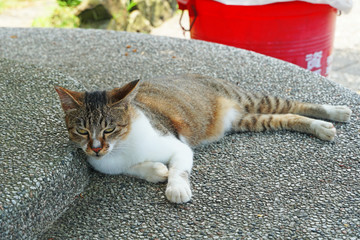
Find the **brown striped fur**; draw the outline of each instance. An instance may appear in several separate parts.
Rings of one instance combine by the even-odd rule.
[[[134,100],[134,104],[141,106],[156,115],[152,115],[152,121],[155,126],[161,125],[177,136],[184,136],[190,145],[195,146],[204,142],[209,142],[217,140],[223,136],[223,121],[226,114],[230,108],[236,109],[239,114],[232,126],[232,131],[253,131],[276,130],[292,130],[312,134],[316,134],[310,129],[311,120],[305,116],[331,120],[331,118],[322,105],[299,102],[266,95],[249,93],[243,90],[231,83],[223,80],[206,77],[199,75],[187,75],[181,76],[155,79],[150,81],[144,82],[139,85],[138,92]],[[156,114],[164,116],[167,120],[163,122],[158,122]]]

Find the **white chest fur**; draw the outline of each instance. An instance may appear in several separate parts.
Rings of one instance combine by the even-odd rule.
[[[126,174],[130,167],[145,161],[153,161],[167,163],[172,156],[179,142],[175,137],[170,135],[164,136],[162,135],[152,127],[149,121],[141,111],[137,110],[138,114],[137,118],[132,122],[131,131],[125,140],[116,142],[111,144],[112,150],[107,154],[101,158],[88,157],[88,162],[97,170],[106,174]]]

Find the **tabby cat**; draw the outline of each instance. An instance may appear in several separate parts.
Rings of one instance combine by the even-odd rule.
[[[66,123],[70,139],[79,144],[88,156],[89,163],[97,170],[106,174],[125,174],[137,177],[153,183],[168,181],[165,194],[168,200],[175,203],[184,203],[189,201],[192,195],[190,186],[189,177],[193,162],[193,147],[217,141],[228,132],[235,132],[273,130],[291,130],[311,134],[323,140],[332,141],[337,133],[332,123],[307,117],[312,117],[341,122],[350,120],[351,110],[344,106],[319,105],[288,100],[261,94],[255,94],[247,92],[230,82],[203,76],[190,74],[181,76],[161,78],[145,81],[133,81],[121,87],[108,91],[84,92],[76,92],[60,87],[56,87],[65,115]]]

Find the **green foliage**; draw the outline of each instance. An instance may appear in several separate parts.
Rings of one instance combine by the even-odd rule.
[[[57,0],[58,5],[61,7],[74,7],[80,4],[82,0]]]
[[[34,27],[47,27],[68,28],[76,28],[80,26],[80,19],[74,14],[74,10],[76,6],[80,4],[82,0],[57,0],[59,7],[55,8],[51,15],[49,16],[36,18],[33,22],[32,25]]]
[[[32,26],[35,27],[48,27],[67,28],[74,28],[79,27],[80,23],[80,21],[78,17],[74,15],[73,10],[72,8],[64,7],[59,7],[55,9],[54,9],[53,13],[50,15],[52,16],[44,17],[37,18],[33,21]]]
[[[137,4],[137,3],[131,0],[129,0],[129,1],[126,7],[127,8],[127,12],[129,13],[136,8]]]

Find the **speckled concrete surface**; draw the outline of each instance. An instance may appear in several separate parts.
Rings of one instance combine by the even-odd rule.
[[[0,29],[0,57],[51,68],[79,81],[85,89],[110,88],[129,80],[182,73],[196,73],[228,79],[249,90],[265,92],[293,99],[321,103],[348,105],[354,113],[349,124],[336,123],[338,136],[334,143],[324,142],[304,134],[288,132],[247,133],[227,136],[222,141],[196,150],[192,182],[194,196],[192,202],[184,205],[174,205],[167,202],[164,196],[165,185],[149,183],[125,176],[106,176],[91,171],[89,185],[62,216],[38,238],[43,239],[142,239],[193,239],[216,238],[230,239],[243,238],[266,238],[270,239],[293,238],[355,239],[360,237],[360,215],[358,211],[360,204],[359,160],[360,146],[360,99],[359,95],[315,74],[303,70],[293,65],[239,49],[203,42],[120,32],[87,30],[31,29]],[[59,127],[58,131],[65,131]]]
[[[64,84],[70,87],[76,86],[82,87],[73,80],[63,75],[42,67],[37,67],[0,58],[0,126],[1,136],[0,167],[0,239],[30,239],[43,230],[45,226],[55,220],[73,200],[74,196],[83,190],[88,181],[88,171],[84,160],[74,147],[69,146],[66,134],[64,131],[65,125],[62,120],[61,110],[53,90],[54,84]]]

